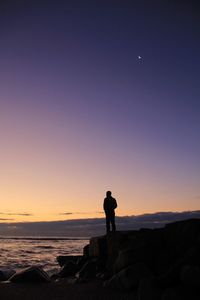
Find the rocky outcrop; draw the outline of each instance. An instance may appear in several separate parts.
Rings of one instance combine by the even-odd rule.
[[[15,271],[11,269],[12,270],[7,269],[9,270],[0,270],[0,283],[2,281],[6,281],[12,276],[15,274]]]
[[[50,279],[47,273],[41,268],[32,266],[32,267],[27,268],[19,271],[14,274],[9,280],[10,282],[17,283],[45,283],[50,282]]]
[[[123,289],[121,290],[128,289],[137,288],[141,279],[145,278],[149,278],[153,277],[151,271],[147,268],[145,264],[141,263],[137,263],[123,269],[119,272],[115,274],[108,280],[106,281],[104,286],[116,289]]]
[[[77,259],[75,264],[77,268],[76,277],[78,281],[82,281],[97,277],[102,279],[106,288],[120,289],[122,290],[135,289],[138,294],[138,300],[154,300],[189,299],[191,295],[195,295],[196,299],[200,299],[200,219],[190,219],[169,224],[162,228],[156,229],[141,229],[137,231],[131,231],[110,233],[104,236],[91,238],[90,243],[84,249],[82,258]],[[65,263],[65,269],[69,268]]]
[[[72,261],[68,261],[65,265],[63,265],[59,273],[58,274],[60,278],[66,278],[66,277],[75,275],[78,270],[78,267],[76,263]]]
[[[78,255],[80,256],[57,256],[57,258],[56,259],[60,266],[62,267],[69,262],[72,262],[76,264],[81,258],[82,260],[82,256]]]

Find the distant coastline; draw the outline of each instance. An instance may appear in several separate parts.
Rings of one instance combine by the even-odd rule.
[[[51,240],[56,239],[87,239],[93,236],[105,235],[105,218],[89,218],[87,219],[75,219],[60,221],[56,221],[13,223],[0,223],[0,238],[17,238],[21,239],[22,237],[30,239],[47,239]],[[163,226],[168,223],[173,222],[194,218],[200,218],[200,209],[195,211],[171,212],[162,212],[148,213],[140,215],[124,216],[117,216],[116,219],[117,230],[123,231],[132,230],[137,230],[141,228],[158,228]]]
[[[17,237],[9,236],[0,236],[0,240],[9,240],[7,239],[12,240],[37,240],[52,241],[56,240],[54,241],[60,241],[64,240],[62,241],[72,240],[76,241],[77,240],[88,240],[88,237],[38,237],[22,236],[15,236]]]

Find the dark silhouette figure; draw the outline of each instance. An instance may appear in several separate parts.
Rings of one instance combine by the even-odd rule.
[[[106,199],[105,197],[103,207],[105,212],[106,218],[106,225],[107,233],[110,232],[110,223],[112,226],[112,231],[114,232],[116,231],[115,218],[115,209],[117,206],[117,204],[116,199],[111,196],[112,195],[111,191],[107,191],[106,194]]]

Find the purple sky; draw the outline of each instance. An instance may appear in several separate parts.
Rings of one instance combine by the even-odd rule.
[[[101,202],[107,189],[111,189],[120,203],[118,213],[122,215],[127,214],[161,210],[173,210],[198,209],[200,168],[200,99],[200,39],[200,24],[197,4],[193,1],[188,2],[182,1],[102,1],[20,1],[20,5],[13,1],[3,1],[0,8],[0,113],[1,169],[0,178],[2,183],[0,198],[4,202],[3,209],[4,213],[23,210],[34,215],[36,219],[54,219],[59,218],[52,212],[71,211],[86,211],[95,216],[95,211],[102,210]],[[46,207],[52,207],[46,213]]]

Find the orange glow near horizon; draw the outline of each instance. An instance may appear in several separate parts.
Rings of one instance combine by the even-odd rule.
[[[81,135],[74,145],[69,147],[69,140],[63,141],[59,133],[52,139],[48,137],[49,131],[45,132],[41,125],[41,131],[24,128],[22,133],[9,131],[5,138],[1,138],[2,148],[0,179],[0,197],[1,201],[0,222],[52,221],[59,220],[102,217],[102,206],[106,191],[111,190],[118,203],[116,215],[120,216],[129,215],[136,215],[160,211],[185,211],[198,209],[198,183],[197,177],[191,178],[189,186],[186,168],[176,165],[173,160],[163,161],[161,157],[156,157],[151,153],[151,157],[136,148],[134,150],[124,149],[123,155],[117,150],[120,146],[118,140],[112,149],[101,149],[98,144],[89,151],[91,144],[89,140],[84,142]]]

